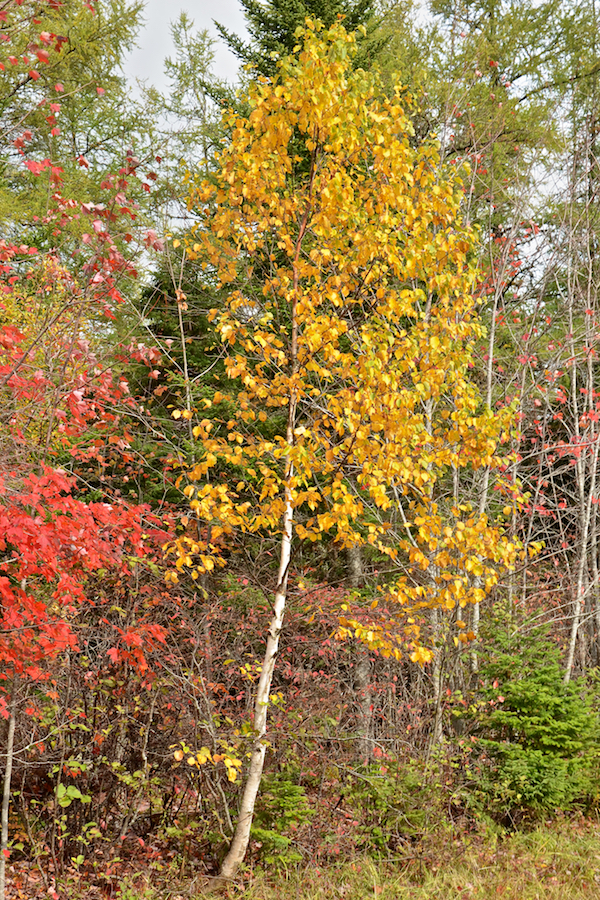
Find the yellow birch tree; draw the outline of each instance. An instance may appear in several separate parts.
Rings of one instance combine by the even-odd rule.
[[[502,468],[497,449],[511,427],[510,416],[486,409],[468,373],[475,339],[482,333],[472,295],[474,235],[460,220],[461,183],[442,168],[435,142],[414,148],[403,88],[386,97],[375,75],[350,67],[356,39],[339,24],[328,30],[308,20],[294,55],[281,61],[276,78],[259,80],[249,91],[249,117],[225,116],[231,138],[218,157],[215,182],[196,184],[189,199],[200,219],[187,248],[203,267],[207,287],[225,291],[225,307],[212,313],[214,326],[226,351],[226,373],[237,390],[227,398],[236,413],[216,427],[215,418],[199,418],[193,429],[199,447],[184,490],[200,523],[199,538],[182,536],[167,549],[174,559],[170,579],[189,569],[195,578],[222,562],[219,547],[235,531],[279,536],[279,564],[264,658],[255,697],[253,738],[236,830],[221,873],[232,878],[244,858],[265,758],[269,696],[283,622],[294,541],[334,540],[343,547],[369,544],[388,557],[397,573],[388,591],[399,612],[396,621],[370,627],[345,619],[340,628],[383,652],[399,656],[401,639],[417,663],[432,655],[419,642],[415,613],[420,609],[456,609],[483,599],[496,585],[499,570],[511,564],[516,551],[498,527],[445,490],[451,471]],[[277,416],[286,424],[274,435],[265,425]]]

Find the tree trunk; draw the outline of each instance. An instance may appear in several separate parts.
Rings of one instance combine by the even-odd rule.
[[[433,727],[431,738],[430,750],[442,742],[443,736],[443,662],[441,642],[441,635],[440,614],[439,609],[435,608],[431,610],[432,628],[432,634],[434,642],[434,655],[432,665],[432,678],[434,709],[434,718]]]
[[[599,444],[600,437],[593,433],[593,449],[589,472],[580,472],[578,464],[577,469],[581,497],[580,502],[580,515],[581,531],[579,537],[579,552],[577,577],[568,651],[565,669],[564,683],[569,683],[572,672],[579,629],[581,625],[587,591],[588,538],[592,519],[592,507],[594,499],[594,492],[597,476]],[[586,485],[585,475],[589,475],[589,482],[592,486]]]
[[[8,834],[9,814],[14,746],[14,740],[16,717],[16,704],[17,686],[14,682],[8,725],[6,752],[6,761],[5,765],[1,814],[0,868],[0,900],[5,900],[6,858],[6,852],[8,848]]]
[[[371,759],[372,738],[371,734],[372,728],[372,714],[371,675],[371,663],[367,649],[360,646],[357,650],[357,660],[355,664],[355,672],[354,685],[357,696],[360,713],[358,750],[360,759],[363,764],[367,765]]]
[[[361,762],[367,766],[371,756],[371,747],[372,699],[370,687],[371,679],[371,663],[368,650],[363,646],[359,644],[356,650],[354,685],[358,708],[358,754]],[[357,543],[346,550],[348,569],[348,583],[352,589],[357,590],[363,585],[364,576],[363,571],[361,548]]]
[[[239,815],[233,839],[221,868],[221,877],[230,879],[234,877],[243,861],[248,847],[255,804],[261,781],[266,750],[265,740],[269,699],[272,680],[286,604],[288,572],[291,554],[291,544],[293,520],[293,507],[288,487],[288,494],[281,547],[278,583],[273,606],[273,617],[270,624],[267,644],[254,706],[254,725],[256,733],[247,779],[241,803]]]
[[[352,589],[357,590],[361,588],[363,584],[363,572],[361,548],[357,543],[346,550],[348,565],[348,583]]]
[[[286,441],[289,454],[286,461],[284,477],[285,506],[283,515],[278,578],[266,648],[254,706],[254,718],[255,738],[246,783],[242,797],[238,819],[230,848],[221,866],[220,877],[228,879],[234,878],[243,861],[248,847],[256,800],[260,786],[266,751],[265,740],[270,692],[285,610],[294,521],[294,498],[293,491],[294,465],[291,453],[295,443],[295,433],[298,390],[296,379],[298,371],[298,323],[299,259],[312,205],[312,187],[315,175],[315,149],[312,156],[308,200],[299,228],[295,250],[292,305],[291,310],[290,369],[290,387],[286,435]]]

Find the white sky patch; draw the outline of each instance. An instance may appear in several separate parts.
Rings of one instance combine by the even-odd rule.
[[[172,22],[178,19],[181,12],[186,11],[199,31],[206,29],[216,40],[215,49],[214,74],[231,82],[235,81],[238,68],[238,60],[226,47],[219,37],[213,23],[214,18],[231,31],[245,38],[246,34],[244,17],[238,0],[173,0],[169,2],[162,0],[146,0],[144,18],[147,24],[140,31],[137,40],[138,47],[124,60],[125,75],[133,82],[137,79],[146,81],[163,92],[167,89],[168,83],[164,73],[164,58],[174,55],[170,27]]]

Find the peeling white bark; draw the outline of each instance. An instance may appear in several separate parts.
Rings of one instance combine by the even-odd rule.
[[[14,684],[8,726],[3,789],[3,794],[1,812],[0,870],[0,900],[5,900],[6,858],[5,852],[8,847],[8,832],[12,771],[14,751],[14,740],[16,717],[16,684]]]
[[[291,543],[293,524],[293,507],[289,489],[285,489],[287,494],[280,554],[278,585],[274,598],[273,611],[263,663],[255,700],[254,715],[255,739],[247,777],[234,836],[220,871],[221,877],[230,879],[234,877],[243,861],[248,847],[256,800],[260,786],[264,764],[266,749],[265,739],[267,728],[268,706],[273,675],[286,604],[288,574],[291,555]]]

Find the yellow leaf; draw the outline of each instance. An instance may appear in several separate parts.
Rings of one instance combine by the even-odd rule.
[[[400,659],[403,649],[417,665],[426,665],[434,654],[419,644],[421,611],[434,608],[450,623],[453,609],[488,597],[521,549],[483,516],[475,515],[463,495],[452,501],[452,486],[475,485],[483,470],[500,496],[513,497],[498,442],[513,432],[514,413],[489,410],[471,373],[483,333],[475,293],[476,233],[461,220],[461,187],[432,143],[414,142],[404,89],[384,89],[377,76],[352,67],[355,38],[338,22],[329,28],[308,24],[298,32],[299,55],[283,62],[276,79],[255,79],[243,101],[249,115],[226,113],[223,142],[210,181],[190,182],[189,207],[197,221],[193,251],[203,254],[200,280],[224,302],[208,314],[214,360],[222,353],[229,387],[202,402],[206,410],[219,403],[222,419],[204,420],[192,430],[198,443],[185,475],[195,486],[184,490],[200,526],[208,545],[170,543],[171,582],[188,570],[200,574],[222,566],[250,535],[260,545],[315,542],[324,538],[341,551],[366,544],[373,566],[385,558],[387,586],[371,604],[373,623],[341,619],[337,638],[363,640],[383,655]],[[305,590],[296,561],[310,558],[299,551],[288,564],[290,583]],[[188,419],[192,410],[177,410],[172,417]],[[233,781],[238,766],[223,760]],[[206,385],[215,375],[214,368],[202,376]]]

